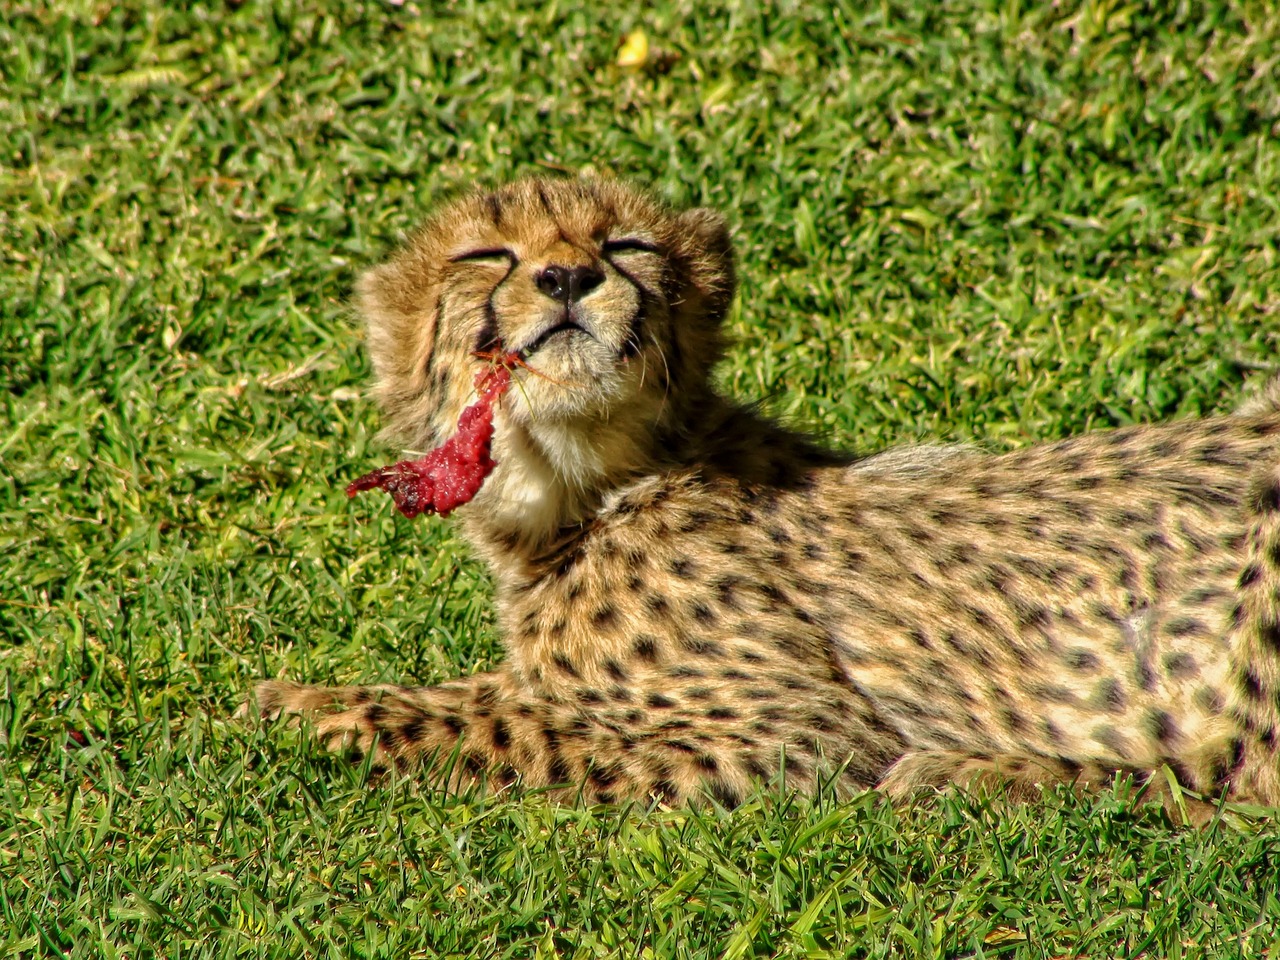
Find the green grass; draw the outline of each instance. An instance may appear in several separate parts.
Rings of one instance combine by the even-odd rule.
[[[354,278],[442,195],[530,171],[595,169],[648,181],[676,202],[716,205],[734,224],[744,274],[725,388],[862,451],[913,438],[972,438],[995,449],[1112,425],[1228,409],[1280,356],[1280,14],[1276,3],[975,3],[898,0],[869,5],[654,3],[641,14],[590,1],[199,5],[71,0],[0,5],[0,604],[0,955],[84,957],[217,956],[754,956],[1280,957],[1280,833],[1274,823],[1237,820],[1190,832],[1117,793],[1020,807],[956,797],[899,811],[870,796],[844,806],[768,792],[735,813],[552,808],[538,797],[444,799],[402,781],[368,790],[360,772],[294,736],[248,729],[227,719],[254,678],[286,674],[319,682],[435,681],[492,665],[500,655],[486,578],[445,521],[401,521],[378,499],[347,504],[340,485],[390,455],[370,443],[378,418],[360,392],[369,372],[346,301]],[[621,35],[638,25],[673,59],[665,68],[629,73],[612,65]]]

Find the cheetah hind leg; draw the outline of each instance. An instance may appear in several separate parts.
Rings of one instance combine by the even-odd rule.
[[[395,760],[395,752],[384,741],[386,731],[410,725],[424,716],[424,709],[414,701],[413,689],[393,685],[336,687],[300,684],[283,681],[265,681],[256,685],[252,695],[237,711],[236,716],[243,719],[255,716],[264,720],[275,720],[289,716],[295,723],[305,718],[316,737],[331,752],[353,751],[363,756],[373,751],[373,765],[378,768],[385,767]]]
[[[1196,825],[1206,824],[1217,812],[1217,804],[1175,787],[1159,772],[1131,769],[1119,769],[1095,763],[1082,764],[1046,756],[983,756],[947,751],[915,751],[905,755],[893,765],[878,785],[892,800],[901,801],[912,799],[925,792],[941,790],[952,784],[969,793],[997,795],[1018,803],[1034,802],[1042,797],[1043,791],[1062,784],[1078,791],[1095,792],[1108,786],[1121,776],[1130,776],[1137,787],[1139,800],[1144,803],[1160,803],[1171,819]]]

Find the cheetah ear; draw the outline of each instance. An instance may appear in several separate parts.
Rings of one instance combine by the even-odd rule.
[[[366,345],[373,364],[378,396],[416,396],[425,389],[424,373],[425,361],[435,347],[436,310],[430,301],[431,273],[419,259],[402,253],[388,262],[365,271],[356,284],[354,307],[365,322],[367,331]]]
[[[732,300],[736,286],[735,258],[728,225],[719,212],[705,208],[696,208],[682,212],[677,219],[683,241],[681,245],[690,267],[690,280],[702,295],[702,299],[712,316],[718,321],[722,318]]]
[[[691,246],[714,257],[732,259],[732,244],[727,223],[721,214],[709,208],[694,208],[681,213],[678,219],[681,230],[688,233],[692,242]]]

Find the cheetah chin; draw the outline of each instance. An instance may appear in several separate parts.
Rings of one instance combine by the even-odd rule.
[[[1096,787],[1123,773],[1170,793],[1165,767],[1194,795],[1280,805],[1280,391],[1271,388],[1236,415],[1095,433],[997,456],[959,447],[912,447],[861,460],[826,448],[717,393],[709,375],[724,353],[723,321],[736,289],[733,254],[724,220],[709,210],[674,211],[640,189],[608,180],[529,179],[447,203],[385,264],[367,272],[357,288],[388,438],[416,450],[436,445],[471,400],[479,350],[513,349],[528,362],[497,411],[493,474],[459,517],[470,544],[492,569],[507,659],[499,669],[434,687],[321,687],[263,682],[251,702],[261,715],[309,715],[322,739],[447,786],[541,787],[560,799],[686,801],[708,796],[728,806],[775,777],[802,791],[829,781],[841,794],[877,787],[900,799],[949,784],[996,786],[1020,797],[1057,782]]]

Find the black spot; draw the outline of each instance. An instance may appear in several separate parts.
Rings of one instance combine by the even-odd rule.
[[[404,724],[401,728],[400,733],[406,743],[414,743],[418,741],[422,738],[424,722],[422,718],[415,717]]]
[[[703,771],[710,773],[716,773],[718,770],[718,763],[714,757],[709,754],[703,753],[695,757],[695,764]]]
[[[600,789],[608,789],[617,781],[619,774],[617,767],[612,765],[593,765],[589,773],[589,778],[593,785]]]
[[[1248,699],[1254,702],[1258,702],[1263,698],[1263,694],[1261,680],[1251,666],[1245,666],[1240,677],[1240,683]]]
[[[698,752],[696,747],[684,740],[678,739],[668,739],[663,741],[664,745],[673,750],[681,753],[694,754]]]
[[[1181,678],[1192,676],[1198,672],[1197,665],[1193,657],[1184,652],[1171,652],[1163,657],[1162,663],[1167,674],[1172,677]]]
[[[710,624],[716,621],[715,614],[704,604],[700,602],[696,602],[692,608],[692,612],[694,619],[704,624]]]
[[[1169,550],[1171,545],[1164,534],[1158,531],[1151,531],[1146,533],[1141,537],[1140,542],[1145,551],[1152,552],[1159,550]]]
[[[739,792],[718,778],[709,781],[706,785],[706,789],[715,800],[724,807],[731,809],[739,805],[742,799]]]
[[[466,728],[466,723],[458,716],[451,714],[447,714],[440,719],[444,726],[455,736],[461,736],[464,732]]]
[[[970,620],[975,626],[984,631],[994,631],[995,625],[989,614],[984,610],[975,606],[967,606],[965,611]]]
[[[682,557],[678,557],[672,560],[669,568],[671,573],[675,576],[681,579],[691,579],[695,574],[695,566],[690,559]]]
[[[1076,695],[1068,688],[1052,684],[1039,684],[1030,689],[1034,697],[1053,703],[1070,704],[1075,703],[1077,699]]]
[[[1261,569],[1256,564],[1249,564],[1243,568],[1239,576],[1238,585],[1241,588],[1246,588],[1252,586],[1261,577]]]
[[[671,804],[679,801],[679,792],[676,786],[669,780],[663,779],[655,782],[650,791],[659,801]]]
[[[1178,727],[1172,716],[1167,711],[1159,710],[1151,710],[1145,718],[1145,724],[1147,731],[1163,745],[1167,746],[1178,739],[1180,732]]]
[[[802,662],[808,653],[808,646],[802,638],[789,634],[778,634],[771,638],[775,649],[793,659]]]
[[[603,665],[606,671],[612,679],[622,682],[628,680],[628,675],[624,668],[614,658],[607,658]]]
[[[1169,634],[1176,637],[1195,636],[1203,635],[1206,631],[1203,623],[1192,617],[1179,617],[1170,621],[1166,627]]]
[[[677,640],[682,649],[696,656],[717,658],[723,656],[723,648],[720,643],[700,637],[681,634]]]
[[[1118,730],[1111,725],[1103,724],[1095,728],[1091,733],[1092,739],[1112,751],[1116,759],[1123,761],[1128,759],[1129,752],[1125,741]]]
[[[692,511],[678,528],[680,533],[693,533],[713,522],[717,519],[715,515],[704,511]]]
[[[510,738],[508,730],[505,723],[502,719],[494,719],[492,727],[492,734],[491,738],[494,746],[500,749],[504,749],[508,747],[510,742]]]
[[[1146,692],[1151,692],[1155,687],[1157,680],[1151,664],[1148,660],[1142,659],[1137,662],[1135,666],[1135,677],[1140,688]]]
[[[776,586],[772,584],[760,584],[758,589],[763,598],[768,601],[767,609],[771,611],[786,603],[786,598],[783,592]]]
[[[560,671],[573,678],[579,678],[580,674],[578,668],[563,652],[557,651],[552,654],[551,660]]]
[[[1049,626],[1051,619],[1048,609],[1039,605],[1023,605],[1019,604],[1016,611],[1019,627],[1024,630],[1034,628],[1043,630]]]
[[[1010,707],[1005,707],[1000,710],[1002,720],[1006,728],[1013,732],[1020,732],[1026,729],[1026,720],[1019,712]]]
[[[1251,507],[1259,513],[1270,513],[1280,511],[1280,486],[1273,477],[1266,482],[1258,486],[1252,498]]]
[[[616,610],[610,605],[605,605],[593,612],[592,617],[592,622],[597,629],[603,629],[613,624],[617,618]]]
[[[581,555],[578,550],[570,550],[561,559],[559,564],[555,568],[554,573],[557,578],[564,578],[572,571],[580,559]]]
[[[1094,701],[1097,705],[1113,713],[1122,713],[1126,705],[1126,699],[1120,683],[1115,678],[1107,678],[1100,682],[1096,688]]]
[[[646,604],[651,613],[656,616],[665,616],[669,610],[669,604],[666,598],[660,595],[652,594],[646,600]]]
[[[633,654],[640,659],[650,662],[656,661],[657,657],[657,643],[654,637],[646,634],[642,634],[636,637],[633,647]]]
[[[625,716],[626,723],[627,722],[634,725],[639,724],[645,719],[645,715],[641,710],[634,709],[627,712]]]
[[[1100,600],[1095,600],[1090,606],[1090,611],[1093,616],[1106,621],[1114,625],[1120,624],[1124,621],[1125,617],[1108,604]]]
[[[557,754],[553,754],[550,758],[548,766],[548,781],[549,785],[564,784],[570,782],[571,778],[570,771],[563,758]]]
[[[645,581],[640,577],[632,574],[627,581],[627,588],[632,592],[638,592],[645,587]]]
[[[668,708],[674,706],[676,702],[662,693],[652,693],[647,696],[646,701],[647,706],[657,709],[662,708]]]
[[[731,610],[740,610],[740,600],[736,593],[743,583],[742,579],[735,577],[726,577],[718,580],[715,585],[718,599],[721,605]]]
[[[1236,602],[1233,606],[1230,615],[1231,626],[1234,628],[1240,627],[1244,620],[1245,616],[1244,608],[1242,603]]]
[[[1206,685],[1198,689],[1193,696],[1194,702],[1209,714],[1216,716],[1221,714],[1225,705],[1221,693]]]
[[[728,707],[720,706],[708,708],[705,715],[708,719],[719,720],[730,720],[737,719],[738,715],[736,711]]]
[[[1280,654],[1280,624],[1273,620],[1259,625],[1258,636],[1260,641],[1273,654]]]
[[[579,701],[584,704],[591,705],[602,703],[604,699],[603,695],[597,690],[588,688],[579,692],[578,697]]]
[[[667,671],[667,676],[674,678],[701,678],[705,676],[704,672],[700,669],[686,664],[682,664],[674,667]]]
[[[823,714],[815,714],[809,716],[807,720],[808,724],[811,728],[820,732],[828,733],[837,729],[837,722],[832,718]]]

